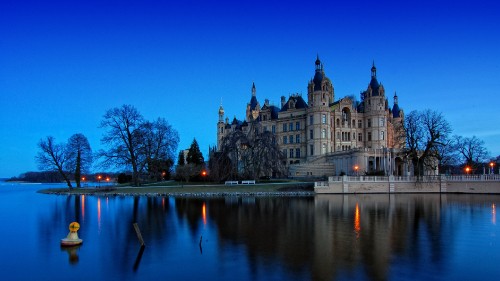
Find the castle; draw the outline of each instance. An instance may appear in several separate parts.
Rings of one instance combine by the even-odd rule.
[[[282,95],[280,108],[272,104],[266,99],[262,107],[257,99],[255,83],[252,85],[250,102],[246,106],[246,115],[244,120],[224,118],[224,110],[221,103],[217,128],[217,149],[220,149],[223,138],[233,131],[238,130],[248,134],[249,124],[258,123],[263,130],[271,131],[276,137],[279,146],[286,158],[289,177],[315,177],[347,174],[352,175],[372,174],[401,176],[410,173],[401,152],[405,142],[403,125],[404,113],[398,104],[398,96],[394,94],[393,106],[390,107],[383,85],[377,80],[377,70],[374,63],[371,69],[371,79],[366,90],[361,92],[361,101],[357,101],[354,97],[345,97],[335,101],[334,86],[325,73],[322,63],[318,57],[315,62],[314,78],[308,82],[307,101],[299,94],[290,95],[287,99]]]

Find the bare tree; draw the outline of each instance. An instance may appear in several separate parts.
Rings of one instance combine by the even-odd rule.
[[[423,170],[435,170],[438,164],[443,158],[442,152],[445,151],[445,147],[450,145],[449,136],[452,130],[450,125],[440,112],[429,110],[422,111],[424,112],[412,111],[405,118],[406,151],[413,164],[415,175],[421,175]]]
[[[141,132],[142,140],[140,145],[138,158],[140,166],[139,171],[146,170],[151,178],[159,178],[160,174],[164,172],[170,174],[170,171],[166,171],[165,169],[170,169],[172,165],[174,157],[174,153],[177,149],[179,140],[178,132],[172,128],[164,118],[159,118],[154,122],[145,121],[141,126]]]
[[[489,154],[487,150],[484,145],[484,141],[479,139],[475,136],[469,137],[454,136],[454,147],[460,155],[460,160],[465,164],[471,166],[475,169],[478,164],[489,159]]]
[[[56,144],[54,137],[48,135],[45,139],[41,139],[38,144],[39,149],[40,149],[35,159],[37,161],[39,169],[45,171],[58,171],[65,181],[71,190],[72,186],[68,175],[64,168],[65,168],[67,160],[66,147],[64,144]]]
[[[139,176],[139,159],[142,137],[141,127],[144,121],[143,117],[136,108],[130,105],[123,105],[122,107],[109,109],[104,115],[99,127],[107,129],[101,140],[101,144],[108,146],[108,150],[100,150],[98,155],[103,160],[102,165],[108,167],[110,166],[121,167],[125,166],[132,167],[132,173],[133,183],[136,187],[140,185]]]
[[[284,157],[276,141],[275,135],[268,131],[262,131],[259,125],[252,122],[249,126],[247,134],[238,130],[230,133],[222,141],[221,153],[217,159],[218,163],[231,168],[226,169],[226,175],[230,178],[234,178],[238,176],[246,177],[255,179],[263,175],[268,176],[271,174],[282,174],[286,171],[283,163]]]
[[[66,169],[74,174],[74,178],[77,188],[81,187],[81,178],[82,172],[88,172],[92,164],[93,159],[92,155],[92,151],[88,139],[84,135],[79,133],[74,135],[70,137],[66,146],[66,156],[67,160],[65,165]]]

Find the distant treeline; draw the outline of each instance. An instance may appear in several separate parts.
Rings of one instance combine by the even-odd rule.
[[[58,171],[43,171],[41,172],[27,172],[22,174],[17,177],[12,177],[6,181],[19,181],[39,183],[55,183],[64,182],[64,179]],[[125,174],[120,174],[114,173],[105,172],[101,173],[91,174],[84,176],[84,181],[93,182],[97,182],[99,174],[101,177],[101,181],[104,182],[108,177],[112,181],[122,183],[130,181],[132,177]],[[74,180],[72,177],[70,180]]]

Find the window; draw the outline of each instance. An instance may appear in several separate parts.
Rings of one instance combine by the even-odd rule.
[[[289,152],[289,158],[293,158],[293,154],[294,150],[292,149],[290,149]]]
[[[291,143],[292,144],[294,140],[294,139],[293,135],[290,135],[289,138],[289,143]]]
[[[296,137],[296,143],[300,143],[300,134],[297,134]]]
[[[289,123],[289,130],[292,131],[293,131],[293,123]]]
[[[263,121],[267,121],[267,115],[263,115]]]
[[[274,145],[276,143],[276,139],[273,135],[272,140],[272,144]]]
[[[361,143],[362,139],[362,133],[358,133],[358,141],[360,141]]]
[[[314,121],[313,115],[310,115],[309,117],[309,121],[310,125],[313,125]]]
[[[385,135],[384,131],[381,131],[380,134],[380,138],[381,140],[385,140]]]
[[[326,138],[326,129],[322,129],[321,138]]]
[[[356,124],[354,118],[352,121],[352,126],[354,129]]]
[[[295,156],[296,158],[300,158],[300,148],[296,148],[295,152]]]
[[[370,141],[372,140],[372,136],[371,132],[368,132],[367,136],[367,140]]]
[[[287,149],[283,149],[283,154],[286,159],[287,156]]]
[[[324,142],[322,145],[322,154],[326,154],[326,145]]]
[[[358,120],[358,128],[362,128],[362,122],[363,124],[362,120]]]
[[[336,122],[337,127],[341,126],[340,125],[340,119],[338,118],[337,117]]]
[[[300,130],[300,122],[296,122],[296,130]]]
[[[380,126],[384,127],[385,125],[385,119],[386,118],[382,117],[380,119]]]
[[[283,123],[283,132],[287,132],[287,124],[285,123]]]
[[[287,144],[288,139],[287,136],[283,136],[283,144]]]
[[[371,119],[368,119],[367,122],[367,127],[371,127]]]
[[[275,125],[272,125],[272,133],[275,134],[276,133],[276,129]]]
[[[313,130],[310,130],[310,139],[313,139]]]
[[[314,146],[312,145],[310,145],[310,155],[313,156],[314,154]]]
[[[323,114],[322,117],[322,124],[326,124],[326,114]]]

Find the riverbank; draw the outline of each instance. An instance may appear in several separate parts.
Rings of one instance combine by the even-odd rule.
[[[161,185],[134,187],[130,186],[90,187],[80,188],[74,188],[70,190],[67,188],[54,188],[42,189],[37,192],[45,194],[68,195],[82,195],[105,196],[159,196],[182,197],[214,197],[237,196],[314,196],[314,183],[310,182],[290,182],[288,183],[272,183],[245,185],[197,184],[197,185],[186,184],[176,185]]]

